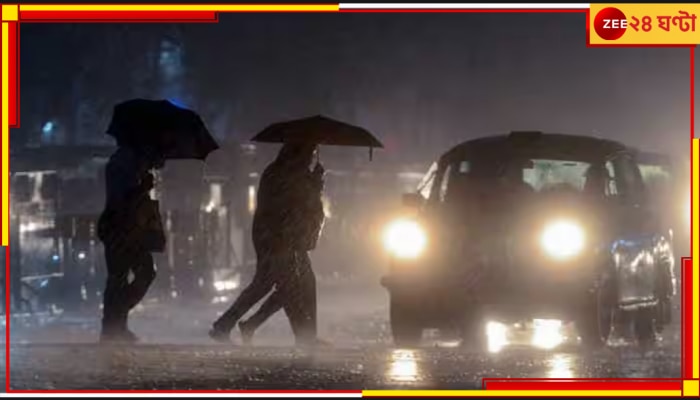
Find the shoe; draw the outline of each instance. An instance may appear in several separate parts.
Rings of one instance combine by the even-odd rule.
[[[241,335],[241,340],[245,346],[250,346],[252,343],[252,341],[255,330],[251,325],[250,327],[250,322],[246,321],[241,321],[238,325],[239,330]]]
[[[208,333],[210,338],[220,343],[231,343],[230,334],[230,332],[224,331],[216,328],[212,328]]]
[[[306,340],[298,342],[297,343],[298,346],[306,348],[329,348],[333,347],[332,343],[318,338],[317,338],[310,340]]]
[[[134,333],[127,329],[126,330],[114,331],[103,331],[100,336],[100,343],[116,343],[131,344],[139,342],[141,340]]]

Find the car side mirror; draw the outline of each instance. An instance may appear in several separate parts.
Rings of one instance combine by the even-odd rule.
[[[417,209],[421,208],[424,202],[424,198],[420,194],[416,193],[407,193],[402,196],[402,202],[403,206],[409,208],[413,209]]]

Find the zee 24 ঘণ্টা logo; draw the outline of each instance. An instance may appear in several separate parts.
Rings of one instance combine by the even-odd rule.
[[[653,29],[660,29],[669,33],[674,28],[678,29],[682,32],[695,32],[695,22],[697,18],[695,14],[691,14],[686,11],[678,11],[677,15],[660,15],[656,16],[656,26],[654,26],[654,18],[648,15],[639,17],[635,16],[628,18],[620,9],[612,7],[608,7],[599,11],[596,15],[594,21],[594,29],[600,38],[610,41],[619,39],[624,35],[628,28],[630,28],[637,32],[649,32]]]

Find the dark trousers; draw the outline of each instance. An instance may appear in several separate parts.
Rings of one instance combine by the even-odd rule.
[[[297,341],[301,341],[315,338],[317,330],[315,277],[311,268],[311,264],[307,253],[289,250],[269,251],[263,247],[256,246],[258,261],[255,274],[251,282],[241,293],[230,308],[213,324],[216,329],[224,331],[230,331],[242,316],[274,289],[276,290],[266,301],[256,315],[261,314],[256,318],[265,320],[280,309],[284,308]]]
[[[156,274],[153,258],[150,252],[137,246],[105,244],[105,253],[108,276],[104,293],[102,326],[105,333],[125,331],[127,327],[128,313],[143,299],[154,279]],[[129,275],[131,271],[134,276],[133,281],[129,282]]]
[[[294,260],[294,267],[285,279],[277,283],[274,291],[248,321],[253,327],[257,328],[273,315],[281,309],[285,311],[297,341],[314,340],[317,336],[317,315],[316,278],[311,266],[311,262],[307,252],[300,251],[293,254]]]

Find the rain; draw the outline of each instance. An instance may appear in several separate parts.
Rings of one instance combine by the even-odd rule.
[[[221,14],[216,24],[21,24],[21,126],[11,131],[10,305],[3,302],[2,338],[9,329],[11,346],[2,372],[10,371],[10,389],[98,390],[385,389],[480,389],[484,378],[673,378],[681,374],[680,294],[671,297],[669,322],[653,343],[642,343],[623,329],[614,330],[603,347],[585,347],[575,322],[546,315],[484,321],[485,347],[439,327],[425,327],[419,345],[397,345],[392,329],[389,291],[381,284],[394,262],[391,257],[414,260],[455,238],[437,244],[435,233],[402,213],[409,201],[417,201],[442,155],[465,141],[520,131],[589,136],[615,141],[638,150],[659,153],[675,161],[671,172],[650,166],[645,177],[674,177],[651,190],[661,215],[674,221],[672,268],[680,280],[680,259],[689,255],[688,167],[690,59],[687,48],[587,48],[584,14],[391,13],[301,14]],[[251,235],[263,173],[280,150],[280,144],[250,141],[272,123],[320,115],[368,130],[384,147],[352,147],[320,144],[317,156],[325,169],[322,204],[325,223],[315,248],[309,252],[316,283],[319,337],[330,344],[319,349],[297,346],[285,312],[278,312],[258,329],[250,346],[243,346],[236,327],[229,343],[217,343],[208,335],[213,324],[254,278],[257,259]],[[219,146],[204,159],[168,159],[155,176],[150,196],[159,202],[166,249],[153,254],[156,276],[145,297],[129,314],[129,329],[141,339],[134,344],[99,343],[107,267],[96,223],[105,205],[105,166],[116,149],[116,139],[106,133],[116,103],[135,98],[165,99],[178,108],[196,110]],[[566,252],[580,253],[590,237],[563,221],[543,244],[560,250],[563,235],[580,241]],[[414,273],[427,273],[437,265],[409,265]],[[443,291],[440,287],[417,301],[427,303]],[[508,300],[512,288],[501,288],[498,295]],[[630,268],[645,264],[641,255]]]

